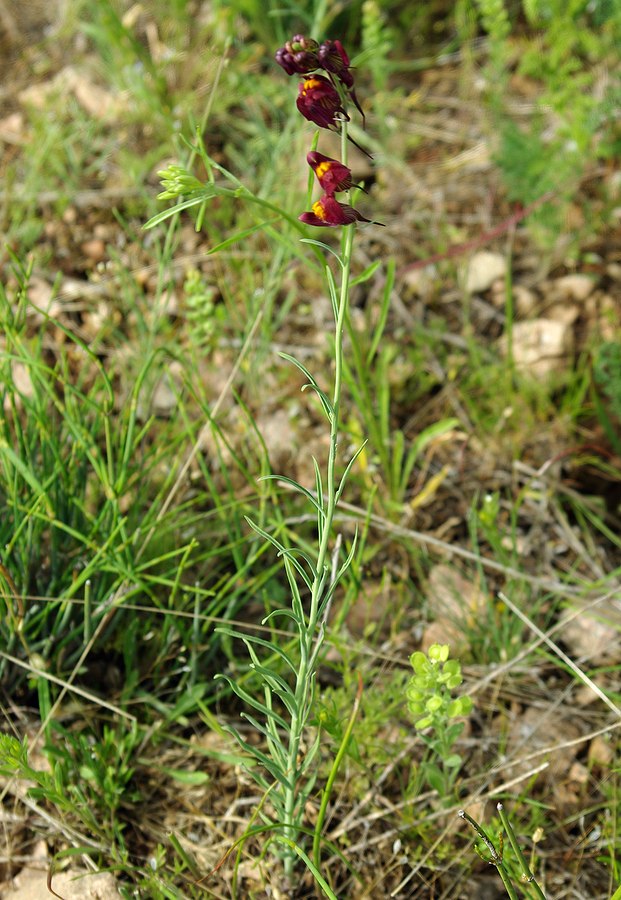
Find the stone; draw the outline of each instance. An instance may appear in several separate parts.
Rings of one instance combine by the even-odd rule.
[[[515,365],[519,370],[537,377],[543,377],[555,371],[562,370],[573,345],[573,334],[571,326],[566,323],[543,318],[515,323],[512,332],[513,357]],[[498,343],[501,351],[506,357],[508,348],[507,336],[503,335]]]
[[[498,278],[504,278],[507,270],[507,263],[505,257],[501,254],[488,251],[482,251],[475,254],[470,260],[467,267],[465,277],[465,289],[469,294],[487,291]]]
[[[579,304],[575,302],[566,302],[562,303],[556,303],[546,309],[545,314],[545,318],[568,325],[573,325],[576,321],[580,314],[581,308]]]
[[[580,302],[584,301],[593,291],[597,285],[597,280],[587,274],[573,273],[554,280],[551,285],[551,294],[554,299],[568,299]]]
[[[621,634],[619,628],[621,617],[613,602],[605,601],[595,606],[587,607],[577,612],[568,609],[562,629],[563,643],[570,649],[572,656],[581,660],[586,660],[592,665],[617,665],[621,660]]]
[[[526,318],[531,316],[535,311],[540,302],[539,298],[535,292],[524,286],[519,284],[513,286],[513,299],[514,309],[517,315],[521,318]]]

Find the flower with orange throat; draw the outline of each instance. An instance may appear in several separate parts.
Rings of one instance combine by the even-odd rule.
[[[309,165],[313,170],[320,184],[326,195],[332,195],[336,192],[349,190],[353,184],[350,169],[339,161],[326,156],[316,151],[312,151],[307,154],[307,161]]]
[[[342,106],[340,97],[337,90],[328,79],[320,75],[310,75],[300,82],[298,96],[296,102],[298,110],[306,119],[323,128],[337,127],[336,118],[337,114],[347,119],[349,118]]]
[[[311,211],[302,213],[298,218],[305,224],[320,227],[334,227],[351,224],[355,221],[371,222],[352,207],[339,202],[331,195],[325,194],[311,206]]]

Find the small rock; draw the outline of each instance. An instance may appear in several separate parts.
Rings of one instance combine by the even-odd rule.
[[[96,874],[74,871],[68,871],[54,876],[52,880],[52,886],[57,896],[61,896],[67,900],[122,900],[115,881],[112,875],[108,873],[100,873]],[[7,900],[39,900],[43,897],[50,896],[47,886],[47,867],[42,870],[31,868],[23,869],[14,881],[15,886],[1,895]]]
[[[35,391],[29,367],[19,360],[14,360],[11,364],[11,377],[13,390],[6,393],[4,400],[4,410],[7,412],[11,411],[13,399],[20,408],[24,398],[31,398]]]
[[[540,318],[529,321],[519,322],[513,326],[512,338],[514,362],[517,368],[536,377],[540,377],[562,369],[567,355],[572,350],[573,338],[571,326],[562,322],[556,322],[549,319]],[[499,343],[501,353],[507,354],[507,338],[504,334]]]
[[[451,656],[459,656],[467,647],[464,623],[469,619],[477,616],[489,601],[476,580],[470,581],[458,570],[446,564],[437,564],[430,572],[426,589],[427,600],[430,612],[435,619],[425,630],[421,643],[421,649],[426,652],[433,643],[449,643]]]
[[[482,251],[475,254],[468,263],[465,278],[465,289],[469,294],[487,291],[498,278],[502,278],[506,275],[507,265],[505,257],[498,253],[487,251]]]
[[[617,281],[621,281],[621,263],[612,262],[607,265],[606,270],[606,274],[612,279]]]
[[[573,302],[556,303],[549,307],[545,310],[546,318],[558,322],[568,325],[573,325],[579,316],[581,311],[580,304]]]
[[[536,293],[523,285],[515,285],[513,288],[513,299],[515,311],[519,317],[524,318],[530,317],[535,311],[539,303],[539,299]]]
[[[579,302],[584,301],[593,291],[597,285],[596,279],[586,274],[574,273],[554,280],[551,285],[551,295],[555,300],[570,299]]]
[[[532,769],[533,765],[543,760],[540,756],[536,760],[528,759],[529,755],[545,748],[551,747],[547,760],[549,764],[548,772],[552,779],[565,779],[574,762],[579,749],[574,742],[579,736],[580,730],[577,724],[569,718],[565,718],[551,708],[545,713],[539,708],[532,706],[511,719],[506,737],[506,744],[513,758],[511,771],[513,775],[524,774]],[[525,755],[527,759],[520,760]]]
[[[105,245],[104,241],[98,238],[93,238],[86,241],[80,246],[84,255],[94,262],[102,261],[105,257],[106,253]]]
[[[588,753],[588,761],[589,765],[597,763],[607,768],[613,762],[615,754],[610,742],[602,735],[597,735],[590,743]]]
[[[403,283],[409,293],[415,296],[426,298],[431,295],[437,282],[437,270],[435,266],[429,265],[424,267],[405,271],[403,275]]]
[[[21,112],[14,112],[0,120],[0,140],[12,144],[20,144],[25,138],[25,126],[24,117]]]
[[[589,777],[589,773],[587,768],[582,763],[575,761],[571,766],[568,775],[570,781],[580,784],[584,784],[588,783]]]
[[[53,291],[53,285],[43,278],[36,276],[31,276],[29,281],[27,290],[29,299],[33,305],[47,312],[49,311],[52,305]]]
[[[571,651],[572,655],[595,665],[617,665],[621,660],[621,635],[619,631],[620,615],[613,605],[601,603],[594,607],[584,609],[577,613],[570,609],[567,614],[562,629],[563,641]]]

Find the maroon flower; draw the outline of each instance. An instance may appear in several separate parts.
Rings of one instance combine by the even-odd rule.
[[[355,221],[371,222],[350,206],[340,203],[331,195],[325,194],[313,204],[310,212],[305,212],[298,217],[300,221],[308,225],[322,227],[334,227],[351,224]]]
[[[339,161],[326,156],[316,151],[312,151],[307,154],[307,161],[313,170],[325,194],[331,196],[336,192],[349,190],[352,186],[351,170]]]
[[[350,71],[350,61],[347,54],[339,40],[327,40],[322,43],[318,49],[317,55],[320,67],[336,76],[346,88],[351,89],[354,83],[353,75]]]
[[[348,119],[337,90],[328,79],[320,75],[310,75],[299,84],[299,92],[296,103],[300,113],[307,119],[320,127],[329,128],[336,125],[335,117],[338,113]]]
[[[346,90],[350,98],[362,116],[364,126],[365,116],[355,93],[353,75],[350,69],[350,60],[340,40],[327,40],[320,45],[317,51],[317,56],[320,67],[337,78]]]

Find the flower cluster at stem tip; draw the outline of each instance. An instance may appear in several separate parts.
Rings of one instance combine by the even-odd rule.
[[[296,103],[298,110],[306,119],[323,128],[340,131],[341,123],[350,119],[346,109],[347,100],[351,100],[364,119],[364,114],[356,96],[349,58],[340,40],[328,40],[321,43],[301,35],[296,35],[275,53],[275,59],[288,75],[302,75]],[[339,202],[334,195],[339,192],[348,190],[353,186],[351,170],[341,162],[313,150],[307,156],[307,162],[314,172],[324,193],[312,206],[311,211],[302,213],[298,218],[306,224],[321,227],[334,227],[351,224],[356,221],[371,222],[351,206]]]

